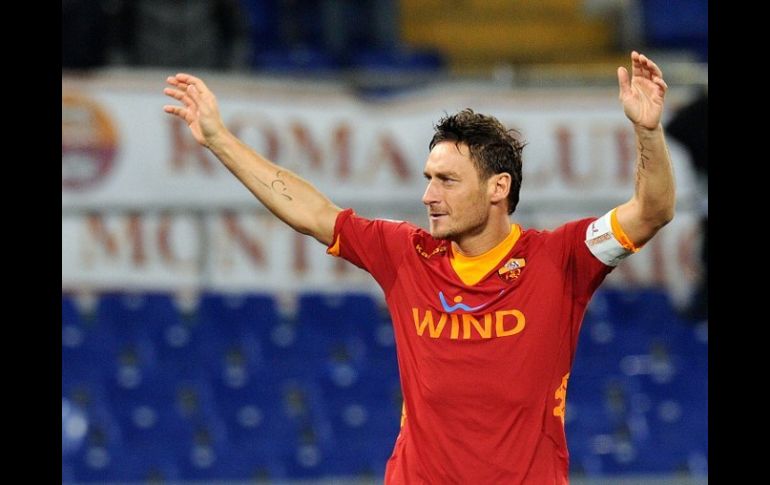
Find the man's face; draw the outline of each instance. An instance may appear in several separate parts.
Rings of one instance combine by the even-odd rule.
[[[457,241],[465,236],[478,234],[483,230],[489,217],[490,203],[487,191],[487,184],[481,181],[467,145],[463,144],[456,145],[454,141],[446,141],[436,144],[429,154],[424,171],[428,184],[422,199],[427,208],[430,222],[430,232],[433,237],[439,239],[447,239]]]

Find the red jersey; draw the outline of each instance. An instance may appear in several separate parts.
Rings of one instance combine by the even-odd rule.
[[[464,284],[451,265],[451,242],[434,239],[429,233],[407,222],[364,219],[348,209],[339,213],[334,230],[334,242],[329,251],[368,271],[383,289],[393,322],[405,414],[385,476],[385,484],[525,484],[544,485],[568,483],[568,453],[564,431],[564,415],[567,381],[575,353],[579,328],[590,297],[612,268],[595,258],[586,246],[586,231],[593,218],[569,222],[552,231],[525,230],[497,266],[473,286]]]

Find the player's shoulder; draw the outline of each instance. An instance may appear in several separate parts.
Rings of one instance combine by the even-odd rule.
[[[585,218],[574,219],[558,224],[550,228],[522,228],[522,238],[526,237],[535,239],[542,238],[546,238],[566,233],[572,233],[576,231],[580,231],[585,232],[591,223],[595,222],[597,217],[583,217]]]
[[[566,221],[551,228],[523,228],[520,239],[521,245],[526,245],[532,247],[536,247],[540,245],[556,244],[562,241],[584,240],[590,226],[596,219],[594,216]]]
[[[412,237],[413,234],[419,231],[424,231],[419,227],[409,221],[386,218],[378,218],[370,220],[385,230],[392,232],[396,232]]]
[[[520,225],[521,229],[520,236],[517,244],[531,244],[543,241],[553,234],[554,229],[531,227],[521,227]]]
[[[370,221],[379,227],[379,231],[391,242],[402,241],[409,245],[419,245],[423,247],[434,247],[437,241],[432,238],[429,232],[409,221],[384,218],[377,218]]]
[[[342,211],[338,217],[338,223],[342,223],[352,225],[353,227],[360,228],[374,229],[379,231],[388,233],[392,232],[409,233],[413,232],[417,228],[414,224],[404,220],[378,217],[370,217],[359,214],[351,208]]]
[[[412,230],[409,236],[411,246],[413,246],[416,254],[427,260],[435,259],[434,257],[446,255],[449,247],[449,242],[445,240],[439,240],[434,238],[429,232],[418,226],[412,226]]]

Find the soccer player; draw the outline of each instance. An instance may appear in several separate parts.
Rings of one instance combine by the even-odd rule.
[[[590,297],[613,267],[652,238],[673,217],[675,201],[674,176],[660,120],[667,86],[657,65],[642,54],[631,52],[631,73],[621,66],[617,72],[623,109],[636,133],[637,158],[635,192],[628,201],[600,216],[568,222],[552,231],[525,229],[510,220],[520,197],[522,142],[494,118],[467,109],[439,120],[424,169],[427,184],[423,197],[431,229],[427,232],[407,222],[365,219],[350,209],[341,210],[304,179],[258,155],[226,129],[219,114],[215,96],[201,79],[184,73],[169,77],[165,94],[182,103],[164,106],[164,111],[185,120],[197,142],[208,148],[270,211],[293,228],[326,244],[331,255],[339,256],[368,271],[382,287],[392,318],[404,401],[400,432],[386,467],[385,484],[568,484],[568,453],[564,431],[566,390],[582,318]]]

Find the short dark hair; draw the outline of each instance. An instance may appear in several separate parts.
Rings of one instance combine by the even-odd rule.
[[[441,118],[438,123],[434,126],[435,132],[429,146],[430,151],[437,144],[444,141],[453,141],[457,144],[464,143],[469,147],[471,157],[482,180],[486,180],[492,175],[502,173],[509,173],[511,177],[511,185],[508,197],[508,214],[513,214],[519,201],[519,194],[522,181],[522,151],[525,143],[519,140],[520,133],[513,129],[507,129],[495,117],[476,113],[469,107],[457,113]]]

